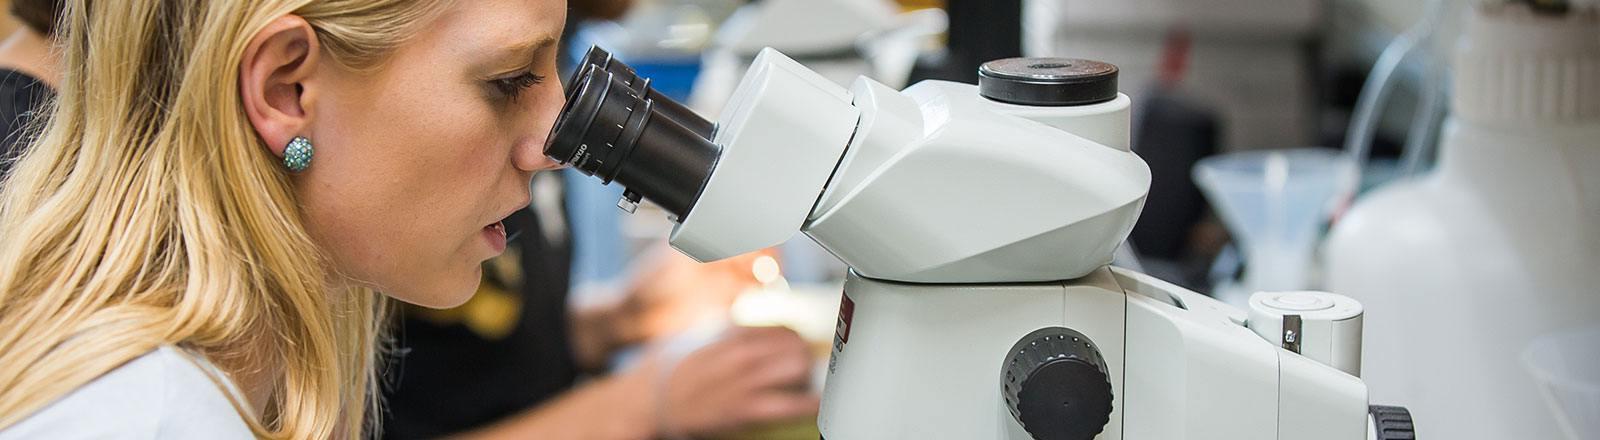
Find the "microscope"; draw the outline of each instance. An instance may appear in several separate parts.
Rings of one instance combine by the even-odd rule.
[[[546,144],[545,154],[587,175],[627,188],[618,206],[630,212],[645,198],[663,208],[674,225],[668,242],[698,261],[712,261],[777,245],[801,231],[849,266],[817,423],[825,440],[961,439],[1034,440],[1413,439],[1410,416],[1403,408],[1368,405],[1367,388],[1359,377],[1362,308],[1350,298],[1323,292],[1257,292],[1247,312],[1144,274],[1111,266],[1113,250],[1125,240],[1140,213],[1152,178],[1146,164],[1129,149],[1129,97],[1117,92],[1115,65],[1081,59],[1013,58],[983,64],[978,85],[928,80],[898,91],[863,76],[845,89],[770,48],[759,53],[715,124],[654,91],[634,70],[595,47],[574,73],[564,108]]]

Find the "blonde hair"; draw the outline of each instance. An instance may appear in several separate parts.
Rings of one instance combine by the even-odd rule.
[[[384,57],[436,14],[444,0],[157,0],[101,1],[77,0],[66,3],[57,31],[64,68],[61,88],[47,123],[0,190],[0,429],[11,426],[72,390],[161,345],[175,344],[200,354],[228,371],[271,377],[273,388],[258,420],[245,402],[234,404],[258,437],[360,439],[376,403],[375,382],[385,300],[369,289],[332,287],[329,262],[304,228],[288,175],[256,136],[244,114],[238,89],[239,68],[247,43],[272,20],[290,13],[304,18],[314,28],[326,58],[359,72],[382,68]]]

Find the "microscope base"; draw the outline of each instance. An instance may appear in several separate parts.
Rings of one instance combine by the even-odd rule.
[[[1347,440],[1369,438],[1367,388],[1358,378],[1271,344],[1244,326],[1245,313],[1214,300],[1139,273],[1105,267],[1079,279],[1049,283],[959,285],[894,283],[864,278],[852,273],[848,277],[818,425],[824,438],[835,440],[876,439],[1033,439],[1009,410],[1003,387],[1012,346],[1038,328],[1061,327],[1072,329],[1092,341],[1103,361],[1113,399],[1109,419],[1096,439],[1286,439]]]

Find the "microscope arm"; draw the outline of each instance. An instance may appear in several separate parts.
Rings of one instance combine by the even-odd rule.
[[[710,261],[782,243],[802,230],[865,277],[908,282],[1028,282],[1077,278],[1109,262],[1113,250],[1126,237],[1138,215],[1149,183],[1149,169],[1134,154],[1006,112],[1011,105],[982,100],[970,85],[936,81],[924,82],[900,92],[863,77],[848,92],[770,48],[757,57],[719,122],[714,142],[724,149],[692,211],[676,225],[669,242],[697,260]],[[1110,105],[1126,109],[1126,97]]]

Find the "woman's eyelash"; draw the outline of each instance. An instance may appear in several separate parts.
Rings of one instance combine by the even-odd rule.
[[[519,75],[510,77],[494,79],[490,81],[498,90],[502,95],[512,100],[516,100],[520,93],[534,85],[542,83],[546,77],[529,72],[526,72]]]

